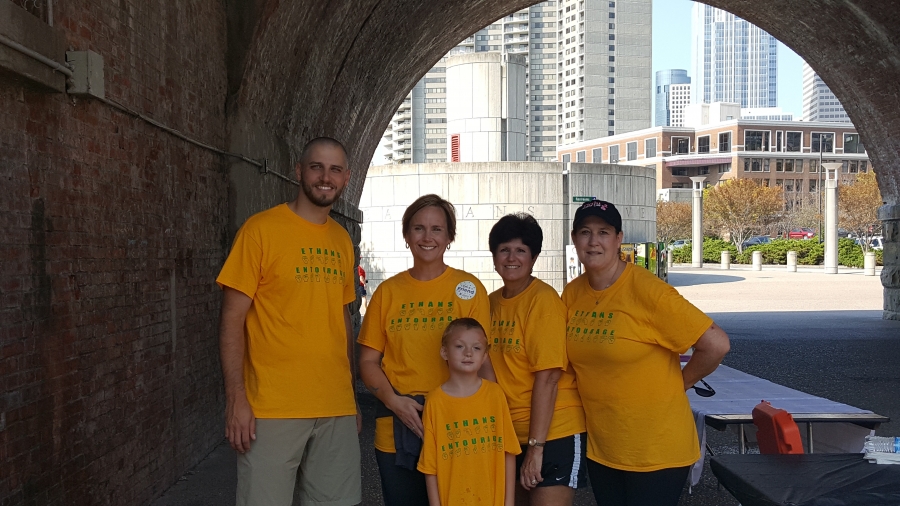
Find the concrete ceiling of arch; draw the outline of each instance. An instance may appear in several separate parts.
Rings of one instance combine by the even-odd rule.
[[[348,0],[325,2],[285,2],[274,0],[229,0],[228,5],[229,117],[239,111],[273,132],[287,144],[295,145],[317,135],[331,135],[347,143],[352,167],[366,168],[396,107],[421,76],[460,40],[503,16],[539,2],[532,0],[491,1],[487,0]],[[872,0],[708,0],[708,4],[725,9],[765,29],[805,58],[839,97],[860,132],[878,173],[882,193],[887,203],[900,204],[900,72],[900,9],[884,8],[884,3]],[[365,177],[357,170],[346,195],[351,202],[358,202]]]

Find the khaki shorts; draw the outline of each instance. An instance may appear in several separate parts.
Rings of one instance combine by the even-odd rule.
[[[256,437],[247,453],[237,455],[238,480],[236,506],[291,506],[294,495],[295,482],[299,487],[298,495],[302,505],[351,506],[361,503],[360,450],[355,416],[310,419],[256,419]]]

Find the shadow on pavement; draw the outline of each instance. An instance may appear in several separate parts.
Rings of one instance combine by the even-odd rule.
[[[668,282],[674,287],[710,284],[730,283],[744,281],[746,278],[739,276],[701,273],[697,274],[693,273],[677,272],[668,271]]]

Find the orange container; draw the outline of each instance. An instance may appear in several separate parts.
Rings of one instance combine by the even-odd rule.
[[[752,413],[753,422],[758,429],[757,438],[761,454],[803,454],[804,452],[798,427],[792,416],[785,410],[773,407],[768,401],[764,400],[753,408]]]

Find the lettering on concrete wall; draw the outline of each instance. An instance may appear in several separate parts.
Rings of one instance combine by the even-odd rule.
[[[467,218],[473,217],[474,219],[475,215],[472,206],[469,206],[467,211],[465,213],[464,217]]]
[[[385,210],[384,219],[386,221],[388,221],[392,219],[390,211],[390,208],[386,208]]]
[[[494,218],[499,218],[506,215],[506,206],[495,206],[495,209]]]
[[[533,206],[528,206],[526,209],[526,213],[534,215],[535,213],[535,207]]]

